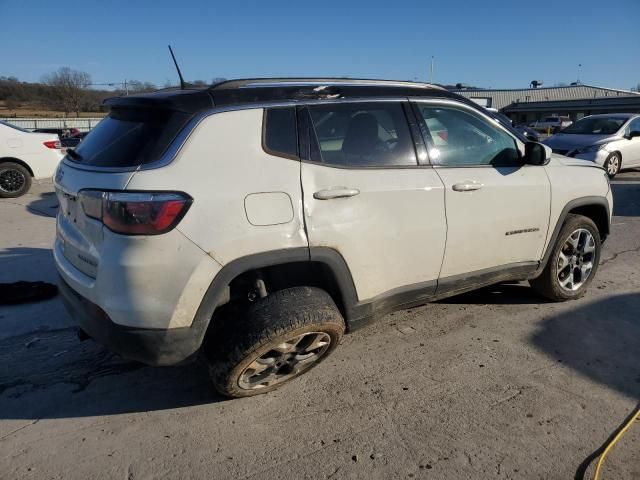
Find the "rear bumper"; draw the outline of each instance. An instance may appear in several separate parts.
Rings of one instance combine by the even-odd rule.
[[[163,329],[146,329],[122,326],[113,322],[101,308],[83,297],[69,286],[63,279],[59,277],[59,289],[64,303],[71,316],[88,335],[114,352],[127,359],[138,361],[153,366],[172,365],[180,362],[188,358],[197,352],[202,342],[206,326],[201,322],[196,322],[190,327]]]

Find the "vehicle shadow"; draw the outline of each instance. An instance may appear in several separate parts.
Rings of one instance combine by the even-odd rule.
[[[640,184],[631,184],[615,183],[611,185],[614,199],[613,216],[640,216]]]
[[[52,330],[41,330],[0,340],[0,419],[18,419],[71,418],[164,410],[217,402],[223,399],[215,393],[209,380],[206,366],[200,360],[183,366],[154,368],[120,358],[92,340],[80,341],[75,327]]]
[[[631,293],[612,296],[586,304],[574,309],[543,320],[530,340],[532,344],[542,352],[594,381],[607,386],[634,399],[640,399],[640,350],[638,346],[640,339],[640,293]]]
[[[126,361],[92,340],[80,341],[67,313],[57,299],[46,301],[0,306],[0,415],[0,419],[19,419],[68,418],[163,410],[216,402],[223,399],[214,392],[205,364],[200,361],[181,366],[160,368],[151,368],[135,362]],[[26,280],[56,282],[56,275],[49,249],[18,247],[0,250],[0,282],[5,283]]]
[[[30,194],[25,198],[36,197],[24,206],[32,214],[38,216],[51,217],[55,217],[57,213],[59,205],[55,192],[43,192],[39,193]]]

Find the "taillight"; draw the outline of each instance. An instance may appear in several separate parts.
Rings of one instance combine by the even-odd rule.
[[[43,142],[44,146],[51,149],[60,149],[61,147],[61,142],[59,141],[47,141]]]
[[[94,190],[82,190],[78,196],[85,215],[101,221],[106,227],[116,233],[131,235],[155,235],[165,233],[173,229],[186,213],[193,199],[181,193],[145,192],[105,192]]]

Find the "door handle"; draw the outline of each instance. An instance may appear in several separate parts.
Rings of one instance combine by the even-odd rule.
[[[340,198],[345,198],[352,197],[359,194],[360,192],[359,190],[354,188],[340,187],[332,187],[334,188],[325,189],[315,192],[313,195],[314,198],[320,200],[326,200]]]
[[[478,190],[482,188],[483,184],[472,181],[466,181],[457,183],[452,186],[452,190],[459,192],[466,192]]]

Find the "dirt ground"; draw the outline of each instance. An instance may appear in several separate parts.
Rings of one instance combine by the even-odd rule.
[[[66,114],[61,111],[50,110],[38,105],[34,105],[26,103],[14,109],[8,109],[4,101],[0,101],[0,118],[63,118]],[[91,118],[104,116],[105,112],[79,112],[79,118],[91,117]],[[74,113],[67,114],[68,118],[76,118],[76,114]]]
[[[226,400],[213,393],[202,363],[170,368],[149,368],[117,358],[92,341],[78,342],[73,325],[58,299],[14,307],[0,307],[0,477],[8,479],[136,479],[159,478],[258,479],[434,478],[439,479],[569,479],[640,401],[640,174],[625,173],[613,184],[615,204],[612,234],[605,244],[600,270],[587,296],[577,301],[559,304],[546,303],[523,284],[502,285],[389,315],[370,327],[346,336],[337,352],[310,373],[271,394],[240,400]],[[0,282],[23,280],[56,280],[51,251],[55,225],[56,202],[49,182],[44,182],[19,200],[0,200]],[[640,424],[633,427],[611,453],[604,467],[605,479],[640,479]]]

